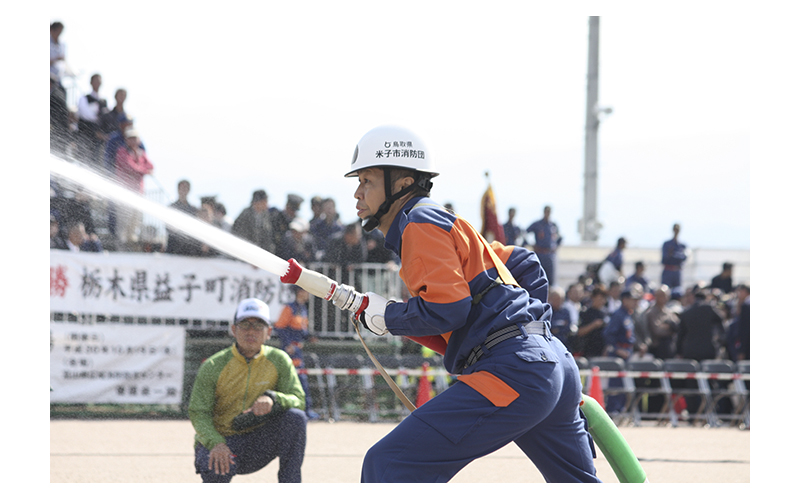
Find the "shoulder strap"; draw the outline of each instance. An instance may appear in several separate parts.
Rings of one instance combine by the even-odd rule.
[[[500,259],[487,241],[478,232],[478,234],[486,247],[487,251],[497,270],[500,278],[504,284],[520,287],[506,266]]]
[[[500,278],[505,285],[520,286],[505,265],[493,250],[491,246],[481,234],[476,229],[476,234],[478,235],[485,247],[485,248],[498,272]],[[412,208],[412,210],[421,206],[432,206],[441,208],[447,210],[435,203],[417,203]]]

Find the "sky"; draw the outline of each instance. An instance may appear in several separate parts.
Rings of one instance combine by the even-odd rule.
[[[498,1],[489,9],[476,2],[235,2],[200,8],[189,2],[143,2],[124,10],[104,2],[49,1],[50,21],[63,21],[67,61],[83,91],[88,91],[90,74],[102,74],[101,94],[112,103],[115,89],[127,88],[126,110],[133,116],[155,170],[146,186],[163,190],[172,201],[180,178],[192,181],[191,201],[198,205],[200,196],[216,195],[233,219],[247,206],[254,189],[266,189],[271,204],[282,208],[289,192],[306,197],[300,215],[310,218],[309,198],[316,195],[335,198],[343,223],[355,222],[354,180],[344,178],[357,141],[375,125],[394,124],[410,128],[427,143],[440,176],[435,179],[431,198],[454,204],[455,210],[479,228],[481,197],[490,180],[502,223],[513,205],[522,228],[539,219],[548,204],[567,246],[581,244],[578,222],[583,212],[583,183],[589,14],[600,15],[599,105],[613,109],[601,122],[598,138],[598,218],[603,225],[596,245],[612,247],[621,235],[632,248],[657,248],[670,237],[673,223],[682,224],[681,239],[692,248],[750,249],[750,150],[749,67],[741,61],[749,49],[748,12],[735,8],[719,9],[714,2],[686,9],[657,10],[638,7],[558,10],[538,2]]]

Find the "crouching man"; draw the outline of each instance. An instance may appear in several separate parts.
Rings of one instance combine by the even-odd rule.
[[[274,459],[279,458],[278,482],[301,482],[301,468],[304,457],[306,438],[305,394],[290,357],[282,350],[264,345],[272,333],[268,305],[257,299],[249,298],[239,302],[231,329],[235,342],[232,346],[216,353],[202,363],[193,387],[189,405],[189,417],[195,430],[195,469],[204,482],[230,482],[234,475],[252,473],[262,469]]]

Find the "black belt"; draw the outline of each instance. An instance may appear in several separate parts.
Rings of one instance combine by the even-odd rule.
[[[523,331],[518,325],[511,325],[489,334],[483,343],[473,348],[467,357],[464,369],[470,366],[479,360],[484,354],[487,351],[504,341],[521,335]],[[549,329],[544,321],[533,321],[524,325],[524,333],[541,335],[547,338],[551,336]]]

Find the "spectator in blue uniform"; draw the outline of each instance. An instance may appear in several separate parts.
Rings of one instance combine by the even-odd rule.
[[[612,251],[604,260],[597,271],[598,279],[603,285],[608,286],[613,282],[618,280],[621,275],[622,277],[623,255],[623,251],[626,247],[627,242],[624,237],[620,237],[617,241],[616,247]]]
[[[514,221],[516,214],[516,209],[512,206],[508,211],[508,221],[503,226],[504,235],[506,240],[506,244],[513,245],[518,245],[522,244],[521,237],[521,229]]]
[[[645,264],[641,261],[637,261],[635,264],[635,271],[626,279],[625,288],[630,289],[634,283],[638,283],[642,286],[642,290],[644,294],[648,294],[652,293],[652,289],[649,282],[645,276]]]
[[[619,357],[626,360],[632,355],[636,341],[634,330],[634,325],[632,316],[638,305],[640,298],[634,291],[626,290],[621,293],[620,297],[621,301],[621,305],[610,317],[608,324],[605,329],[603,335],[606,346],[606,354],[612,356]]]
[[[559,287],[554,287],[549,290],[548,301],[552,307],[551,326],[550,331],[556,337],[569,349],[573,334],[573,324],[570,312],[567,308],[563,307],[565,299],[565,291]],[[574,329],[577,333],[577,324]]]
[[[534,251],[537,255],[547,277],[549,283],[554,285],[557,284],[556,268],[556,251],[560,245],[563,239],[559,233],[558,226],[550,220],[551,210],[551,206],[544,206],[543,219],[533,222],[527,229],[527,233],[532,234],[534,239],[533,246]]]
[[[685,244],[678,241],[678,236],[680,232],[680,224],[673,224],[673,238],[665,242],[662,247],[662,262],[663,267],[662,276],[662,284],[669,286],[672,290],[674,295],[682,295],[683,291],[682,286],[682,277],[681,275],[682,267],[688,256]]]
[[[633,353],[636,343],[633,314],[638,305],[639,299],[638,292],[627,290],[620,294],[621,305],[610,317],[608,324],[603,332],[603,336],[606,347],[606,354],[613,357],[617,357],[627,360]],[[619,413],[625,410],[625,394],[617,394],[607,396],[606,409],[609,414]],[[622,379],[617,378],[610,378],[608,387],[622,387]]]

